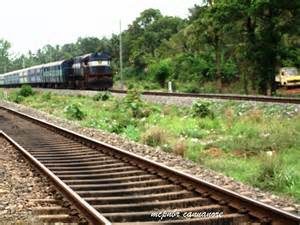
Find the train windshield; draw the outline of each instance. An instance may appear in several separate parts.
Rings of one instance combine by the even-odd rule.
[[[89,66],[109,66],[110,65],[110,61],[106,60],[102,61],[101,60],[99,61],[91,61],[89,62]]]

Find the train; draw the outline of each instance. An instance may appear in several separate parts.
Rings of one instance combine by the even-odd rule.
[[[84,89],[91,90],[105,90],[110,89],[113,85],[113,75],[111,65],[111,57],[109,53],[105,52],[95,52],[65,60],[58,61],[26,68],[19,70],[6,73],[0,75],[0,87],[16,87],[27,84],[33,87],[48,88]]]

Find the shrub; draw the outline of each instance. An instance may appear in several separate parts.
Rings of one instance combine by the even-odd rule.
[[[142,102],[141,97],[141,93],[138,89],[134,88],[133,88],[129,90],[128,90],[127,94],[124,100],[126,102],[124,103],[138,102]]]
[[[143,143],[153,147],[160,146],[161,146],[167,143],[167,134],[165,130],[159,127],[153,127],[148,130],[142,135],[142,141]]]
[[[124,112],[117,112],[112,115],[111,120],[112,120],[110,124],[110,131],[118,134],[122,133],[128,126],[132,125],[132,126],[136,125],[135,122],[135,120],[133,119]]]
[[[183,157],[185,156],[186,152],[188,147],[185,140],[183,139],[179,139],[174,145],[172,150],[173,150],[174,153]]]
[[[10,94],[8,99],[11,101],[15,102],[16,103],[21,103],[26,97],[33,96],[35,93],[32,89],[30,85],[22,85],[21,89],[19,91],[15,91]]]
[[[99,93],[94,96],[93,95],[93,100],[96,101],[106,101],[110,99],[111,97],[111,93],[109,92],[102,92],[104,93]]]
[[[151,111],[150,107],[144,102],[142,101],[140,92],[136,89],[133,89],[129,90],[125,98],[124,97],[123,104],[124,104],[126,109],[129,110],[134,118],[140,118],[147,117],[150,115]]]
[[[213,118],[214,117],[214,113],[210,110],[211,103],[206,101],[197,101],[193,103],[192,108],[192,113],[194,117],[201,117],[199,118],[209,117]]]
[[[35,94],[31,86],[29,85],[22,85],[21,89],[18,91],[18,95],[25,97],[31,96]]]
[[[191,83],[181,84],[179,85],[180,89],[180,91],[188,93],[197,93],[201,92],[201,90],[200,85],[194,82],[189,82]]]
[[[166,59],[159,62],[155,63],[154,63],[149,66],[149,72],[150,74],[154,79],[157,82],[162,86],[160,87],[164,87],[166,80],[170,75],[171,73],[171,61],[168,59]]]
[[[68,118],[72,119],[81,120],[87,115],[82,111],[80,107],[82,107],[78,104],[70,104],[72,105],[68,105],[65,109],[66,110],[64,110]]]
[[[287,170],[284,165],[282,159],[275,155],[269,155],[265,154],[260,158],[261,162],[258,175],[256,175],[254,179],[257,186],[263,188],[265,188],[271,190],[281,190],[285,188],[292,188],[292,186],[296,184],[295,183],[294,177],[292,171]]]
[[[14,92],[10,94],[8,98],[8,100],[19,104],[20,103],[25,99],[24,97],[18,94],[18,92]]]

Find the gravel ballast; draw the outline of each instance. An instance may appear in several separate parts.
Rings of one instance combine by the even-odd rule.
[[[81,134],[132,152],[144,157],[166,165],[170,167],[195,176],[204,180],[223,187],[238,193],[281,209],[296,214],[300,214],[300,205],[295,203],[291,199],[277,196],[273,194],[261,190],[238,182],[228,177],[185,159],[180,156],[171,153],[167,153],[157,148],[154,148],[130,141],[121,136],[90,128],[86,128],[80,127],[78,123],[72,121],[68,121],[28,107],[9,102],[1,101],[0,105],[8,107],[54,124],[71,130]]]
[[[52,195],[50,191],[50,186],[45,179],[34,173],[32,168],[26,163],[26,161],[8,141],[2,136],[0,136],[0,225],[15,224],[38,224],[37,219],[32,214],[32,208],[41,206],[39,204],[30,200],[39,199],[53,199]]]

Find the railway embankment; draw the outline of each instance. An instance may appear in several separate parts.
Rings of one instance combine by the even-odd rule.
[[[144,109],[150,110],[150,115],[136,118],[132,115],[132,108],[122,107],[122,100],[108,97],[107,101],[101,101],[102,95],[97,99],[80,95],[76,96],[63,96],[55,94],[44,93],[27,98],[22,104],[4,103],[20,110],[50,121],[81,133],[134,152],[200,177],[212,182],[247,195],[288,211],[299,213],[299,201],[297,181],[299,179],[297,157],[298,152],[297,143],[299,132],[299,111],[298,106],[277,104],[272,105],[261,103],[236,103],[230,102],[226,103],[212,102],[208,108],[215,113],[213,117],[208,116],[203,118],[194,117],[192,108],[174,106],[148,105]],[[113,110],[116,104],[120,104],[118,110]],[[283,197],[277,197],[278,192]],[[288,196],[292,196],[293,200]]]

